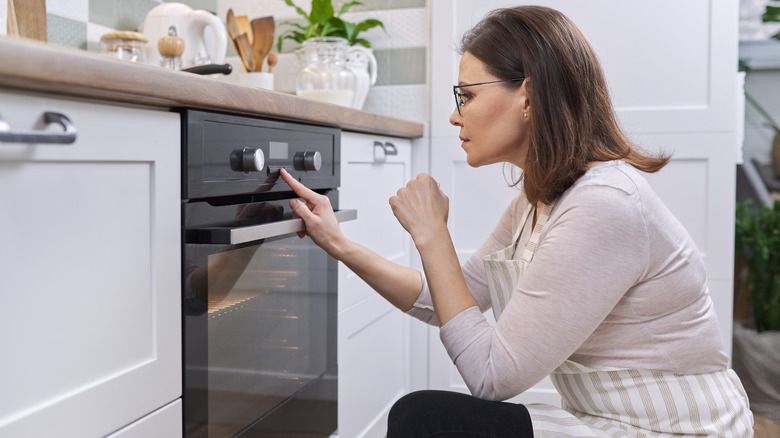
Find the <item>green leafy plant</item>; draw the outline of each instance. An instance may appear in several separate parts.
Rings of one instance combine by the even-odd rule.
[[[356,23],[347,22],[341,18],[342,14],[348,11],[351,7],[364,4],[358,1],[351,1],[342,5],[338,13],[334,15],[334,8],[331,0],[311,0],[311,12],[307,14],[304,10],[296,5],[290,0],[284,0],[287,5],[295,8],[297,12],[307,21],[307,25],[291,22],[283,22],[282,25],[294,26],[294,29],[288,29],[279,36],[277,46],[277,51],[281,52],[283,40],[290,39],[300,43],[311,38],[328,36],[345,38],[350,46],[359,44],[367,48],[371,46],[368,40],[358,37],[360,33],[375,27],[380,27],[385,30],[383,23],[375,19],[369,19]]]
[[[772,1],[766,5],[764,13],[762,15],[762,22],[767,23],[780,22],[780,1]],[[780,32],[778,32],[770,37],[772,38],[780,40]]]
[[[775,331],[780,330],[780,201],[775,201],[772,208],[764,203],[758,210],[751,208],[752,200],[747,200],[736,205],[735,231],[736,250],[747,268],[747,275],[743,286],[749,288],[748,301],[751,307],[757,331]]]

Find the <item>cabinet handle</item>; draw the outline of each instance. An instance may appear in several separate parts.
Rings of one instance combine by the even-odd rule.
[[[384,147],[386,155],[394,156],[398,155],[398,151],[396,147],[393,143],[388,142],[384,142]]]
[[[374,141],[374,150],[373,148],[374,156],[374,163],[382,163],[386,161],[387,152],[383,143],[378,141]]]
[[[374,161],[380,163],[386,161],[386,156],[394,156],[398,155],[398,151],[395,145],[389,142],[383,143],[379,141],[374,141]]]
[[[43,118],[47,126],[53,124],[59,124],[63,129],[64,133],[22,132],[17,132],[11,131],[9,124],[0,117],[0,142],[9,143],[33,143],[56,144],[70,144],[74,143],[77,137],[77,129],[65,115],[53,112],[44,112]]]

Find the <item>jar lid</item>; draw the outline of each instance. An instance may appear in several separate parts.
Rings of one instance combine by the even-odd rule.
[[[106,33],[101,36],[101,41],[107,42],[112,41],[120,40],[139,41],[145,43],[148,41],[147,36],[143,34],[138,32],[128,31],[115,31],[117,32]]]

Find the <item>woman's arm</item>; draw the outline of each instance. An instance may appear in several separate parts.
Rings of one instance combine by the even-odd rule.
[[[300,238],[309,235],[315,243],[336,259],[344,264],[393,305],[404,311],[411,309],[418,297],[422,288],[422,278],[417,270],[394,263],[365,247],[346,238],[341,231],[332,209],[329,199],[310,190],[282,169],[281,176],[302,200],[291,200],[290,205],[295,216],[304,220],[307,229],[299,234]]]
[[[437,182],[430,175],[420,174],[417,178],[411,181],[389,200],[393,212],[401,224],[410,234],[420,254],[431,294],[434,311],[441,327],[464,310],[477,305],[470,293],[466,283],[447,227],[448,207],[448,198],[442,193]]]

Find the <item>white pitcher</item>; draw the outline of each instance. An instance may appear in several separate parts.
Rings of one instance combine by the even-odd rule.
[[[371,49],[359,46],[351,46],[347,55],[347,66],[355,73],[357,81],[356,89],[352,107],[361,110],[364,104],[370,87],[376,83],[377,75],[377,61]]]

